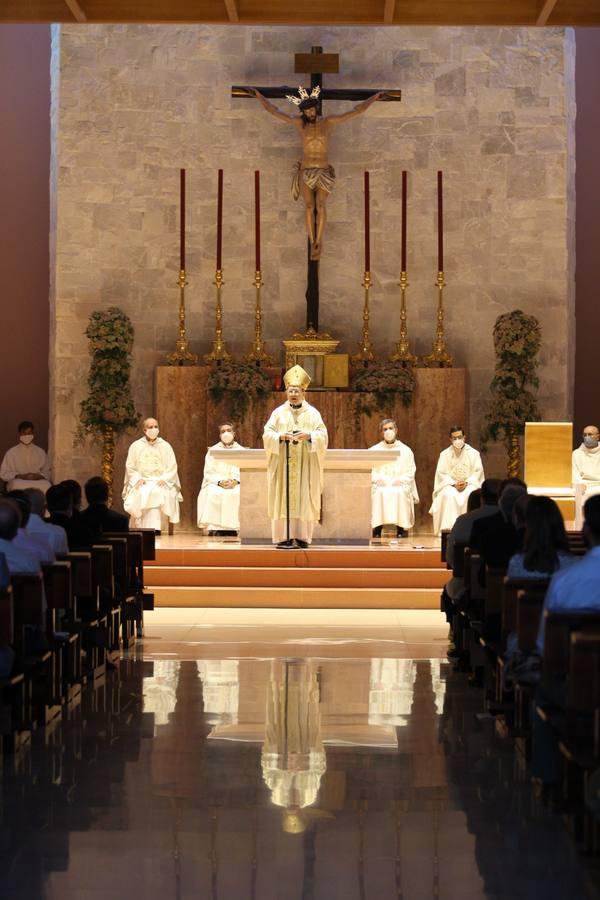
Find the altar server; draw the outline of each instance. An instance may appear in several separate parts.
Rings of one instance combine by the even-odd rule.
[[[215,459],[212,451],[242,449],[235,439],[235,430],[232,423],[224,422],[219,427],[219,442],[208,449],[205,459],[203,480],[197,503],[197,525],[207,529],[209,535],[236,535],[239,531],[240,483],[240,468],[234,464],[222,459]]]
[[[277,546],[285,548],[296,546],[304,548],[311,543],[314,524],[319,520],[323,482],[323,468],[328,439],[326,427],[318,410],[306,402],[305,393],[311,379],[304,369],[297,365],[287,371],[284,377],[287,401],[275,409],[265,426],[263,440],[268,462],[268,509],[272,524],[272,537]],[[286,509],[286,443],[289,449],[289,506],[290,538],[287,540]]]
[[[585,485],[584,499],[600,492],[600,432],[597,426],[589,425],[583,428],[582,444],[572,452],[572,481],[574,485],[581,484]]]
[[[18,429],[19,442],[5,453],[0,469],[0,478],[6,482],[8,491],[16,489],[23,490],[30,488],[35,488],[45,492],[50,486],[50,476],[47,455],[45,451],[34,443],[34,425],[30,420],[19,422]]]
[[[432,504],[429,511],[433,518],[433,529],[435,534],[440,534],[443,529],[451,529],[457,517],[466,512],[469,494],[474,490],[481,487],[484,477],[484,473],[480,453],[465,442],[465,435],[462,426],[454,425],[449,432],[450,447],[441,452],[436,469]]]
[[[372,471],[372,521],[373,537],[380,537],[383,525],[396,525],[398,536],[405,536],[405,531],[413,527],[415,519],[414,506],[419,500],[415,479],[416,468],[413,451],[397,438],[397,425],[393,419],[385,418],[380,424],[380,442],[372,446],[370,450],[393,450],[400,451],[400,457],[374,467]]]
[[[153,528],[157,531],[161,531],[161,514],[168,518],[169,522],[175,524],[179,522],[179,505],[182,499],[175,455],[171,445],[159,436],[159,424],[155,418],[147,418],[143,424],[144,436],[132,443],[128,452],[123,493],[124,509],[131,517],[131,527]]]

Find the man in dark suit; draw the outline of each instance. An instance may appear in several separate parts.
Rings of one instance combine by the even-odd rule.
[[[107,483],[100,477],[93,477],[87,481],[84,487],[88,507],[81,514],[81,519],[91,527],[105,533],[129,531],[129,517],[109,508],[108,503],[109,491]]]
[[[510,557],[520,549],[520,542],[522,537],[514,526],[512,519],[512,509],[519,498],[527,493],[527,486],[523,481],[517,478],[505,479],[501,486],[498,504],[499,508],[497,513],[486,518],[480,519],[473,524],[469,545],[481,556],[480,582],[485,585],[485,566],[501,567],[507,567]]]
[[[91,546],[99,540],[101,533],[98,529],[93,529],[79,517],[74,519],[72,513],[72,499],[69,487],[63,484],[58,484],[51,487],[46,494],[46,501],[50,523],[64,528],[70,550],[89,550]]]

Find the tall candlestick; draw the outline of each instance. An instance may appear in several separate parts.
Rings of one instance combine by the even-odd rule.
[[[364,175],[364,206],[365,228],[365,271],[370,272],[370,195],[369,172],[365,170]]]
[[[260,173],[257,169],[255,172],[255,270],[260,272],[261,266],[261,240],[260,229]]]
[[[222,271],[222,235],[223,213],[223,169],[218,169],[218,194],[217,217],[217,237],[216,260],[216,267],[217,271]]]
[[[438,213],[438,272],[442,272],[444,270],[443,247],[443,196],[442,171],[438,171],[437,176],[437,191]]]
[[[401,271],[406,273],[407,267],[407,174],[406,170],[402,170],[402,211],[401,234]]]
[[[185,270],[185,200],[186,178],[186,170],[183,168],[180,169],[180,270]]]

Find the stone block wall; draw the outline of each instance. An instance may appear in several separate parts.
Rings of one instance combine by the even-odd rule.
[[[99,468],[87,448],[72,447],[80,400],[85,396],[88,359],[84,330],[91,311],[116,303],[131,316],[136,330],[132,383],[140,414],[152,412],[153,371],[173,348],[177,334],[178,208],[179,167],[188,171],[188,335],[195,352],[207,352],[213,332],[217,168],[224,167],[224,335],[231,351],[244,352],[253,338],[253,171],[261,169],[265,335],[270,352],[279,354],[280,340],[304,325],[306,261],[303,209],[290,198],[291,167],[299,157],[297,132],[267,115],[254,101],[230,98],[231,84],[294,84],[293,54],[317,44],[340,55],[340,75],[325,77],[329,86],[402,88],[403,103],[381,103],[335,132],[330,149],[338,180],[328,205],[329,218],[321,267],[321,323],[352,352],[361,333],[363,259],[362,173],[371,171],[372,338],[381,355],[391,352],[399,328],[400,171],[409,170],[408,321],[415,351],[428,353],[434,333],[436,256],[435,184],[437,168],[445,172],[446,341],[458,364],[470,370],[470,431],[475,444],[494,364],[492,329],[496,316],[517,307],[540,317],[544,333],[540,401],[545,419],[570,416],[573,259],[573,51],[571,34],[561,29],[458,28],[296,28],[111,25],[55,27],[53,41],[51,448],[56,477],[86,477]],[[117,460],[119,478],[127,439],[121,440]],[[330,102],[326,110],[337,113],[347,106]]]

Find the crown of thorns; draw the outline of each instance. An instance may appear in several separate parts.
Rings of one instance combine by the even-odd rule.
[[[314,87],[309,94],[305,88],[300,85],[298,89],[298,96],[292,94],[286,95],[286,99],[294,105],[299,106],[305,101],[309,99],[318,100],[321,90],[319,86]]]

